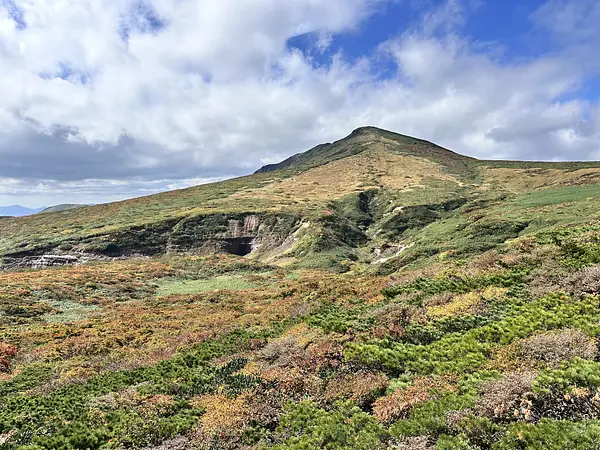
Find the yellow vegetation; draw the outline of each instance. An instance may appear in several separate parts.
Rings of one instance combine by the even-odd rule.
[[[596,183],[600,181],[600,168],[590,168],[575,170],[570,170],[535,168],[524,169],[510,168],[489,168],[484,170],[485,183],[492,185],[501,185],[510,192],[519,193],[547,187],[551,187],[584,184]]]
[[[245,393],[235,398],[230,398],[222,393],[200,396],[193,399],[191,403],[193,406],[202,408],[206,410],[200,419],[200,426],[203,433],[210,436],[220,433],[233,433],[244,428],[251,414],[247,402],[249,394]]]
[[[451,301],[445,304],[433,306],[427,308],[427,317],[436,318],[472,313],[477,307],[482,306],[484,302],[494,300],[500,300],[505,294],[508,289],[496,287],[489,287],[482,291],[475,291],[457,296]]]
[[[392,188],[401,190],[422,185],[424,179],[430,179],[458,182],[454,177],[443,172],[441,166],[423,158],[396,155],[377,148],[357,155],[334,161],[324,165],[309,170],[298,175],[269,184],[263,187],[239,192],[232,195],[231,199],[252,198],[259,198],[289,205],[290,199],[303,202],[308,201],[332,199],[361,190],[379,187]],[[333,172],[336,176],[332,177]]]

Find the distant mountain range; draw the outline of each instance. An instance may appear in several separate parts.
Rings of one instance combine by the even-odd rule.
[[[0,216],[9,216],[18,217],[36,214],[46,209],[46,207],[36,208],[28,208],[18,205],[12,205],[10,206],[0,206]]]
[[[73,204],[62,204],[58,205],[49,207],[31,208],[24,207],[20,205],[0,206],[0,217],[19,217],[32,215],[44,212],[54,212],[83,207],[89,205]]]

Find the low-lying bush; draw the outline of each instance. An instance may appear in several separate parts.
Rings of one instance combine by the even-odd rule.
[[[509,288],[515,285],[523,284],[524,279],[528,271],[524,269],[516,269],[509,271],[499,271],[494,273],[474,276],[469,276],[461,274],[452,274],[441,276],[437,278],[419,278],[412,282],[389,287],[383,290],[384,297],[393,298],[402,293],[418,292],[429,296],[446,292],[457,293],[467,293],[479,289],[484,289],[491,286],[505,288]]]
[[[498,379],[485,382],[481,388],[481,395],[475,407],[475,411],[480,415],[491,418],[503,418],[514,419],[522,416],[526,420],[532,420],[525,413],[521,411],[522,401],[527,399],[528,395],[532,393],[532,385],[535,379],[536,374],[532,372],[516,372],[504,376]]]
[[[309,400],[295,404],[289,405],[281,419],[274,436],[278,444],[272,447],[273,450],[298,450],[324,448],[335,450],[383,450],[387,448],[386,443],[388,436],[384,428],[375,421],[373,417],[363,411],[350,402],[338,402],[332,411],[325,411]]]
[[[555,294],[531,303],[512,305],[504,319],[461,333],[453,333],[427,345],[417,345],[376,341],[367,344],[355,343],[348,344],[345,354],[351,360],[355,360],[373,367],[380,367],[394,374],[409,372],[420,374],[444,374],[474,371],[484,364],[493,349],[530,335],[535,332],[557,329],[564,327],[578,327],[593,333],[598,329],[597,322],[600,316],[599,305],[600,299],[593,297],[581,300],[574,300],[565,295]]]
[[[18,351],[17,347],[4,343],[0,342],[0,372],[8,372],[10,369],[11,362],[13,358],[14,358]]]
[[[594,359],[598,352],[597,345],[594,339],[591,338],[577,329],[564,329],[566,330],[555,331],[538,334],[524,340],[519,343],[519,352],[521,356],[528,359],[545,363],[551,365],[556,365],[565,360],[569,360],[576,357],[587,359]]]
[[[600,446],[600,421],[589,421],[575,422],[563,420],[543,420],[535,424],[528,424],[520,423],[510,426],[505,436],[492,446],[492,450],[513,450],[517,449],[536,450],[598,450]]]

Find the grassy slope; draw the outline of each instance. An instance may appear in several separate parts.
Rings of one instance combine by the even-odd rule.
[[[0,254],[23,253],[45,248],[50,249],[66,243],[70,245],[84,241],[99,245],[110,239],[111,234],[131,230],[133,234],[146,229],[169,230],[186,217],[197,217],[219,213],[247,213],[260,211],[291,212],[318,221],[321,212],[330,207],[330,202],[349,195],[376,189],[391,203],[391,209],[415,205],[435,205],[452,198],[479,199],[567,185],[596,183],[600,171],[597,163],[525,163],[494,161],[479,161],[456,154],[428,142],[373,128],[361,128],[345,139],[296,156],[279,166],[267,168],[267,172],[211,184],[119,202],[16,219],[0,219]]]
[[[373,144],[372,135],[361,132],[358,140],[370,148],[307,170],[304,166],[108,205],[3,222],[1,251],[10,251],[20,242],[57,242],[64,236],[77,237],[198,214],[251,210],[295,211],[311,217],[312,228],[296,237],[296,258],[317,270],[277,267],[234,256],[201,257],[176,255],[57,268],[0,273],[0,448],[9,450],[141,448],[222,449],[364,449],[563,450],[596,448],[600,437],[600,365],[598,361],[600,266],[600,185],[595,183],[597,165],[479,162],[431,149],[435,162],[398,154],[411,151],[383,132]],[[324,266],[348,270],[342,274],[320,269]],[[325,178],[333,170],[339,177]]]

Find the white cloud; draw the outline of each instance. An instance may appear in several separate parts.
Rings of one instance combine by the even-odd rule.
[[[17,179],[5,178],[0,178],[0,204],[6,205],[11,204],[14,198],[20,198],[24,204],[32,203],[40,206],[70,203],[73,198],[73,192],[77,193],[77,202],[84,204],[96,204],[127,199],[133,196],[143,196],[165,191],[184,188],[197,185],[220,181],[229,177],[215,177],[184,179],[173,182],[169,180],[155,180],[151,181],[131,180],[125,181],[88,179],[81,181],[75,181],[59,182],[47,180],[34,183]]]
[[[339,138],[358,126],[370,124],[429,139],[452,149],[480,157],[554,159],[585,159],[598,157],[600,150],[599,106],[589,99],[577,98],[577,90],[595,70],[593,43],[600,40],[599,34],[583,16],[596,14],[595,1],[552,0],[532,16],[534,23],[546,29],[562,18],[550,31],[572,43],[541,57],[511,62],[497,58],[497,49],[470,40],[460,32],[477,1],[450,0],[438,9],[427,11],[415,29],[402,31],[361,60],[350,62],[341,54],[333,55],[330,66],[314,68],[309,55],[286,48],[287,39],[302,33],[315,33],[317,49],[326,50],[337,33],[355,29],[386,0],[177,0],[21,0],[17,5],[0,0],[0,177],[0,199],[49,204],[49,194],[67,201],[111,199],[192,183],[196,180],[248,173],[263,162],[277,160],[321,142]],[[390,60],[397,68],[397,76],[382,79],[375,70],[379,61]],[[110,180],[122,180],[116,193]],[[582,11],[577,5],[588,2],[591,9]],[[84,195],[81,188],[88,185],[93,192]]]
[[[545,28],[551,31],[553,35],[563,43],[566,41],[570,43],[577,42],[587,42],[591,40],[597,42],[600,38],[598,34],[598,24],[600,21],[600,4],[595,0],[549,0],[542,6],[535,11],[532,18],[537,25]]]

